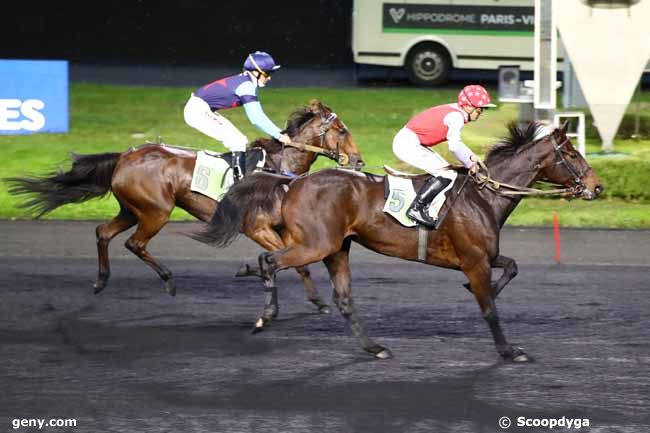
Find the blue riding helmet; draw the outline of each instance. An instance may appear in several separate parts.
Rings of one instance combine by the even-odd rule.
[[[280,68],[282,66],[276,64],[274,60],[268,53],[260,51],[256,51],[256,52],[249,54],[244,63],[244,69],[250,71],[257,71],[263,74],[263,75],[267,75],[272,72]]]

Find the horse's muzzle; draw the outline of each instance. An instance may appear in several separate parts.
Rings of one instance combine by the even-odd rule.
[[[587,200],[593,200],[597,198],[604,190],[604,189],[601,185],[597,185],[593,188],[593,192],[590,188],[585,188],[580,192],[579,196],[584,199]]]
[[[360,155],[352,154],[349,157],[348,167],[355,169],[353,170],[359,170],[365,166],[365,162],[361,159]]]

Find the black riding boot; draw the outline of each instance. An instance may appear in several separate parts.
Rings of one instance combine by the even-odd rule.
[[[413,220],[421,224],[431,228],[435,228],[437,220],[429,216],[428,209],[431,202],[441,191],[449,185],[450,179],[432,176],[423,186],[407,211],[407,216]]]
[[[240,180],[244,177],[246,170],[246,151],[236,151],[232,152],[231,167],[232,167],[234,180],[236,182]]]

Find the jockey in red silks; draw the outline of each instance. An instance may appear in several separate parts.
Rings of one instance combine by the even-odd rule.
[[[232,152],[232,165],[235,181],[240,179],[245,175],[246,148],[248,141],[246,136],[218,111],[243,106],[249,121],[265,133],[285,144],[291,144],[290,138],[279,129],[265,114],[258,99],[257,89],[265,87],[271,79],[271,74],[280,68],[269,54],[265,52],[257,51],[248,55],[244,63],[242,73],[216,80],[201,87],[192,93],[184,108],[184,119],[188,125],[221,142]]]
[[[456,103],[437,106],[428,109],[412,118],[396,135],[393,141],[393,151],[400,160],[425,171],[432,175],[419,192],[407,212],[410,219],[434,229],[437,221],[429,216],[428,208],[433,198],[449,185],[450,180],[438,175],[441,169],[450,165],[440,155],[433,150],[433,146],[445,141],[448,142],[449,150],[474,174],[478,169],[478,159],[474,154],[461,140],[461,130],[467,122],[476,121],[484,110],[489,107],[496,107],[491,102],[490,95],[484,87],[479,85],[468,85],[461,90]]]

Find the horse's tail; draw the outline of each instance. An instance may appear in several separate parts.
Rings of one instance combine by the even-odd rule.
[[[102,196],[109,192],[111,188],[112,175],[121,153],[104,153],[100,154],[82,155],[72,154],[73,163],[71,169],[66,172],[51,173],[40,177],[13,177],[4,179],[10,186],[8,190],[13,195],[29,194],[30,198],[18,206],[36,214],[35,218],[39,218],[43,215],[63,205],[71,203],[79,203],[93,198]]]
[[[209,223],[203,230],[188,235],[194,239],[204,243],[219,247],[227,246],[238,237],[245,222],[253,222],[261,214],[271,214],[278,209],[286,190],[283,186],[291,182],[290,178],[264,173],[258,173],[246,177],[231,187],[219,203],[216,211]]]

